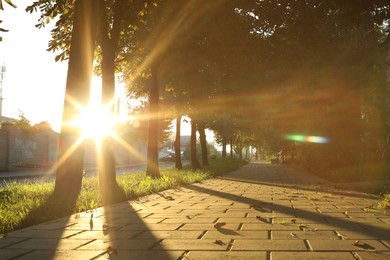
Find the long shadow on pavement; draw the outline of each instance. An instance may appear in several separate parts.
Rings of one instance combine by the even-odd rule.
[[[249,205],[258,204],[265,208],[269,207],[268,210],[276,210],[280,213],[291,214],[292,207],[279,204],[274,204],[267,201],[235,195],[224,192],[213,190],[206,188],[194,185],[187,185],[186,188],[202,193],[213,195],[222,198],[242,203],[245,203]],[[329,226],[332,226],[340,228],[344,230],[348,230],[355,231],[354,228],[361,227],[365,230],[358,230],[363,233],[378,234],[390,234],[390,229],[386,228],[383,228],[365,223],[358,223],[344,219],[340,218],[335,218]],[[305,216],[302,218],[316,222],[320,218],[325,216],[320,213],[316,213],[311,211],[295,208],[294,210],[296,214],[300,216]],[[310,226],[310,224],[307,225]]]
[[[336,195],[347,196],[351,197],[364,198],[378,198],[376,195],[359,192],[343,190],[334,190],[336,189],[328,190],[321,190],[320,184],[314,182],[306,181],[299,183],[292,178],[283,180],[284,183],[278,183],[262,181],[259,181],[256,175],[263,174],[262,172],[258,173],[263,169],[269,171],[270,169],[274,172],[265,174],[272,176],[274,174],[279,174],[281,170],[283,174],[284,173],[290,174],[290,170],[284,166],[264,164],[255,170],[256,172],[251,173],[251,175],[246,174],[244,178],[238,173],[234,172],[218,177],[220,179],[235,181],[246,183],[287,188],[298,188],[302,190],[309,191],[322,191],[329,192]],[[249,167],[244,170],[252,170]],[[261,164],[260,162],[255,164]]]

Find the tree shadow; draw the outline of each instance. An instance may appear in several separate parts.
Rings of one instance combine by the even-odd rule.
[[[188,189],[202,193],[207,194],[234,201],[248,204],[248,206],[254,204],[262,205],[262,207],[277,211],[278,213],[291,214],[292,207],[279,204],[269,204],[269,202],[257,199],[250,198],[242,196],[231,194],[225,192],[213,190],[191,184],[186,186]],[[349,230],[353,231],[358,226],[362,227],[363,229],[362,233],[379,234],[390,234],[390,229],[386,228],[382,228],[377,226],[366,223],[357,223],[346,219],[340,218],[332,218],[332,221],[330,225],[340,228],[344,230]],[[320,213],[318,213],[299,208],[294,208],[296,215],[301,216],[305,219],[312,221],[315,224],[319,217],[325,217]],[[310,228],[311,224],[307,224],[306,227]]]
[[[14,228],[15,231],[8,233],[6,238],[15,241],[3,249],[10,251],[12,257],[20,257],[18,256],[30,257],[36,259],[53,259],[56,255],[56,250],[61,242],[61,239],[68,237],[65,230],[71,224],[70,219],[75,207],[76,198],[72,197],[63,197],[59,196],[53,192],[39,207],[30,211],[28,215]]]
[[[268,186],[272,186],[286,188],[299,188],[300,190],[311,191],[322,191],[334,194],[335,195],[354,197],[361,198],[377,198],[376,195],[364,193],[356,191],[344,190],[339,190],[332,188],[324,189],[321,185],[321,183],[314,183],[300,178],[300,182],[297,181],[295,177],[282,179],[282,183],[276,183],[274,180],[275,175],[282,173],[286,173],[290,174],[289,169],[283,166],[275,165],[268,165],[264,164],[261,168],[256,168],[255,172],[248,174],[243,175],[238,172],[232,172],[216,178],[222,179],[241,182],[246,183],[263,185]],[[269,182],[266,180],[259,180],[259,174],[265,174],[269,176],[263,177],[265,179],[269,178]],[[263,171],[269,171],[270,169],[274,172],[268,173],[261,172]]]
[[[152,224],[153,227],[147,224],[145,220],[152,213],[143,213],[143,206],[137,207],[137,203],[129,201],[125,202],[114,204],[103,207],[102,218],[104,219],[103,240],[92,242],[96,244],[97,249],[101,243],[105,244],[105,251],[99,256],[104,256],[110,259],[178,259],[183,253],[179,251],[167,251],[162,248],[158,250],[152,250],[164,239],[156,237],[153,231],[159,230],[158,224]],[[94,248],[92,244],[88,246]]]

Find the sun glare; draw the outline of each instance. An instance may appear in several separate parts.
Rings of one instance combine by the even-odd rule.
[[[84,139],[88,138],[92,138],[96,140],[100,140],[103,137],[107,135],[111,135],[112,131],[112,128],[114,120],[112,115],[110,114],[108,109],[102,106],[98,105],[90,105],[81,113],[80,118],[78,124],[82,131],[82,134]]]

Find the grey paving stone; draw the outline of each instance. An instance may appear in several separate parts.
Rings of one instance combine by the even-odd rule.
[[[55,250],[57,251],[49,250],[37,250],[23,256],[17,259],[35,260],[52,259],[58,260],[79,259],[91,259],[103,253],[103,251],[95,250],[91,251],[73,250]]]
[[[337,240],[341,239],[336,235],[336,233],[332,231],[271,231],[271,235],[272,239],[277,240],[282,239],[295,239],[299,240],[306,239],[327,240]]]
[[[73,235],[78,233],[77,231],[61,230],[40,230],[26,229],[22,229],[8,234],[8,237],[30,238],[65,238]]]
[[[201,223],[210,224],[215,222],[218,217],[217,218],[217,214],[215,217],[194,217],[190,215],[189,215],[186,217],[175,218],[173,217],[165,219],[160,223],[165,224],[174,224],[181,223],[179,224],[186,223]]]
[[[11,259],[16,257],[27,253],[31,251],[32,250],[27,250],[9,249],[0,249],[0,259]]]
[[[385,230],[380,232],[379,231],[375,232],[368,230],[355,231],[345,230],[339,230],[338,233],[339,233],[346,239],[390,239],[390,232]]]
[[[6,248],[16,249],[20,249],[53,250],[69,250],[74,249],[80,246],[89,242],[91,241],[89,240],[85,240],[79,239],[81,240],[63,239],[50,239],[32,238],[34,239],[29,239],[19,243],[10,246]]]
[[[355,240],[309,240],[310,245],[312,246],[313,250],[318,251],[360,251],[375,250],[382,251],[380,250],[386,251],[390,251],[390,249],[385,246],[381,243],[376,240],[368,240],[364,239],[366,240],[359,240],[359,243],[355,245]]]
[[[95,240],[77,249],[80,250],[102,250],[102,251],[106,250],[110,247],[114,248],[119,251],[120,250],[145,250],[149,249],[159,241],[155,239],[116,239],[114,240]]]
[[[357,253],[361,258],[362,259],[367,260],[365,259],[372,260],[370,259],[382,260],[386,260],[390,259],[390,252],[357,252]]]
[[[268,239],[268,231],[237,231],[228,229],[220,228],[216,230],[211,230],[206,233],[203,238],[206,239]]]
[[[271,259],[274,260],[283,260],[287,259],[292,260],[299,260],[303,259],[310,260],[326,260],[330,259],[339,260],[355,260],[355,258],[351,253],[347,252],[315,252],[271,252]],[[367,258],[362,258],[365,259]]]
[[[88,231],[83,231],[73,236],[71,236],[71,239],[91,239],[89,240],[96,239],[104,240],[117,239],[129,239],[142,232],[143,231],[133,231],[113,230],[108,231],[110,232],[96,231],[92,231],[86,230]]]
[[[135,237],[135,239],[154,239],[152,238],[159,239],[196,239],[204,232],[202,231],[144,231]]]
[[[229,239],[225,239],[220,241],[219,242],[213,239],[196,239],[198,240],[190,239],[168,239],[164,240],[159,244],[154,247],[153,250],[206,250],[215,251],[213,250],[221,251],[225,251],[227,248],[230,241]]]
[[[0,238],[0,248],[3,248],[20,242],[26,240],[25,238],[11,237],[8,237],[4,238]]]
[[[229,251],[225,252],[215,251],[211,252],[195,251],[191,251],[186,255],[185,259],[190,260],[202,260],[206,259],[215,260],[251,260],[258,259],[256,260],[266,259],[266,252],[262,251],[256,252],[257,251],[249,252]]]
[[[216,230],[216,228],[214,226],[214,224],[185,224],[184,226],[179,229],[182,230]],[[240,224],[236,223],[227,223],[227,224],[223,226],[224,229],[235,230],[237,230]]]
[[[279,251],[306,251],[308,250],[303,240],[235,240],[234,245],[233,243],[232,251],[237,251],[256,250]]]
[[[284,230],[299,231],[300,229],[298,224],[291,223],[281,224],[252,224],[248,223],[250,224],[243,224],[242,230],[246,231],[249,230]]]
[[[164,223],[158,224],[149,224],[145,223],[147,224],[133,224],[122,227],[121,230],[175,230],[181,226],[181,224],[162,224]]]
[[[112,253],[108,253],[104,254],[100,257],[97,259],[108,259],[112,260],[121,259],[125,259],[146,260],[152,260],[156,259],[161,260],[177,260],[182,254],[183,256],[184,251],[140,251],[136,250],[138,251],[118,251],[116,254]]]

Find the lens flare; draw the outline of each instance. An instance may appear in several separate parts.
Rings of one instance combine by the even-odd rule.
[[[293,141],[311,143],[328,143],[330,142],[329,138],[320,136],[316,136],[298,135],[293,134],[291,135],[285,135],[285,139]]]

